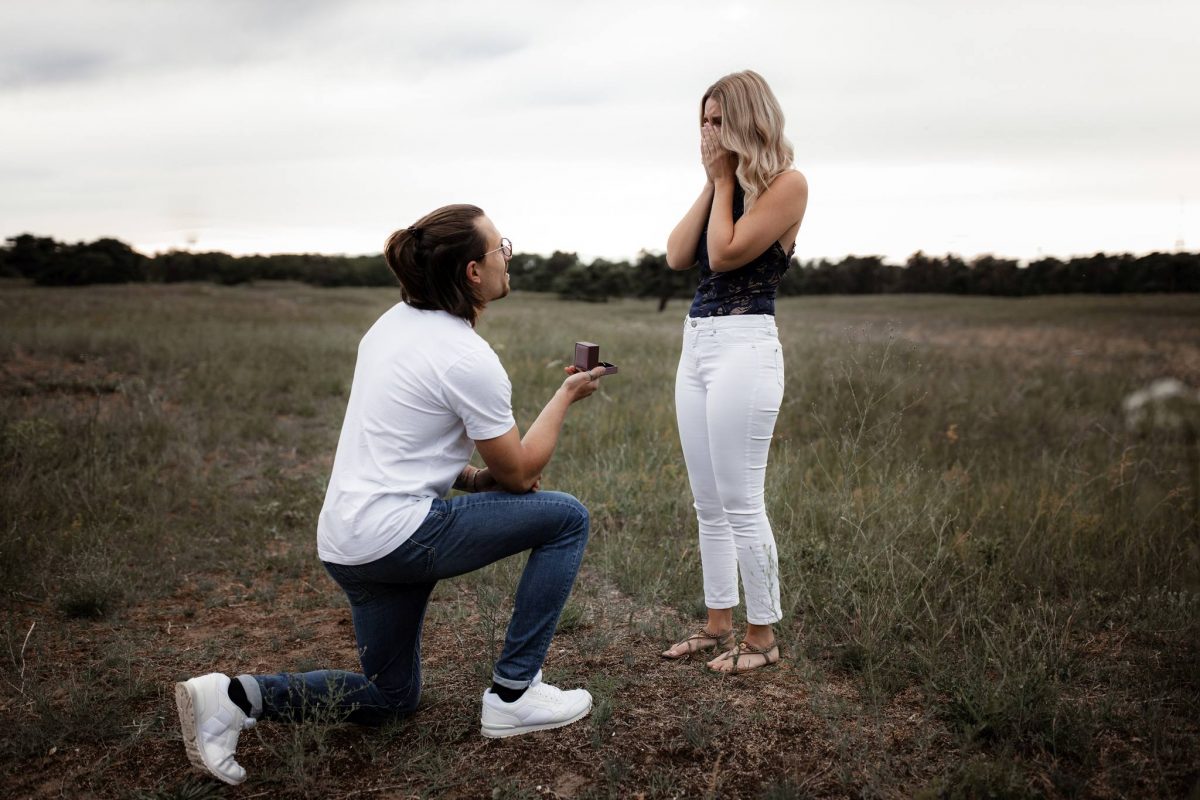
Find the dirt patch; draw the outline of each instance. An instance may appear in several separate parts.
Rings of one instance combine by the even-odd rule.
[[[174,681],[210,671],[263,673],[321,668],[358,669],[350,615],[337,587],[317,570],[280,581],[278,573],[295,564],[295,547],[277,545],[263,555],[267,564],[259,574],[235,580],[225,573],[196,576],[170,598],[128,609],[120,619],[88,623],[62,620],[28,597],[12,607],[9,623],[39,620],[29,646],[30,677],[54,688],[45,702],[57,708],[79,703],[82,681],[98,681],[111,691],[129,682],[142,688],[119,704],[123,715],[103,737],[95,732],[8,763],[0,773],[0,795],[14,797],[209,796],[210,789],[241,797],[443,797],[447,798],[724,797],[908,797],[979,759],[935,709],[936,700],[914,685],[874,708],[853,677],[802,656],[806,643],[785,641],[784,660],[775,668],[735,677],[709,674],[701,661],[669,662],[657,656],[666,643],[696,625],[672,609],[638,604],[586,567],[572,597],[573,622],[556,636],[546,663],[547,680],[565,686],[588,686],[596,700],[591,716],[567,728],[496,741],[479,736],[479,701],[509,608],[469,580],[442,582],[431,603],[423,641],[424,694],[417,714],[386,729],[265,723],[242,735],[237,756],[251,776],[241,787],[221,787],[187,763],[180,738],[171,694]],[[1183,724],[1164,697],[1162,742],[1148,742],[1122,735],[1121,717],[1145,714],[1144,705],[1115,673],[1111,685],[1093,680],[1082,705],[1109,705],[1115,722],[1099,731],[1094,746],[1098,765],[1073,792],[1088,797],[1121,797],[1109,778],[1139,763],[1156,770],[1152,747],[1189,749],[1198,733],[1194,722]],[[1195,656],[1113,631],[1080,638],[1079,656],[1113,670],[1144,663],[1168,670],[1190,669]],[[0,687],[0,720],[45,713],[16,691],[15,669]],[[1028,780],[1052,797],[1064,794],[1054,761],[1025,761]],[[1161,775],[1146,784],[1147,797],[1161,784]],[[1187,786],[1183,774],[1168,783]]]
[[[102,359],[82,355],[73,359],[47,355],[34,355],[16,347],[5,360],[0,360],[0,397],[12,397],[33,416],[53,405],[67,405],[73,415],[103,422],[128,411],[132,404],[124,391],[129,377],[109,368]]]
[[[0,393],[15,395],[44,394],[56,392],[93,395],[114,393],[119,389],[123,377],[106,366],[102,359],[82,356],[73,359],[44,355],[34,355],[16,347],[8,358],[0,362]]]
[[[621,797],[755,797],[774,784],[819,795],[837,794],[855,780],[853,752],[871,751],[873,757],[912,761],[903,772],[914,785],[925,784],[943,768],[928,758],[930,738],[948,737],[938,721],[927,716],[916,692],[905,693],[877,715],[867,714],[850,679],[821,675],[802,659],[787,658],[776,668],[733,678],[707,674],[701,661],[677,663],[659,658],[666,632],[684,632],[694,625],[670,609],[641,607],[586,569],[571,601],[583,607],[578,623],[556,636],[545,667],[548,681],[590,687],[597,701],[590,717],[568,728],[500,741],[484,740],[478,733],[482,660],[493,646],[485,620],[507,610],[483,609],[470,586],[443,585],[432,602],[424,635],[425,688],[421,708],[412,718],[384,732],[344,725],[326,731],[319,745],[297,745],[295,726],[266,723],[242,735],[238,759],[250,771],[250,782],[232,791],[240,796],[504,797],[511,796],[572,798],[603,790]],[[129,724],[145,726],[145,734],[107,746],[89,742],[24,760],[0,780],[0,790],[12,797],[114,796],[207,782],[184,758],[170,693],[174,680],[208,671],[271,672],[298,666],[358,669],[349,611],[330,582],[312,574],[285,582],[270,600],[248,599],[246,584],[230,581],[198,589],[196,582],[162,603],[134,608],[121,620],[35,632],[40,661],[66,673],[111,657],[111,645],[124,639],[139,651],[133,659],[155,690]],[[305,749],[316,765],[296,766]],[[221,595],[228,603],[202,607]]]

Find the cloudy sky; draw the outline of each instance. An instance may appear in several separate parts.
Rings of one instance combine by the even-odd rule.
[[[115,236],[150,254],[173,246],[234,252],[378,253],[387,234],[446,202],[480,204],[519,250],[621,259],[665,247],[666,235],[702,187],[697,120],[700,94],[713,80],[733,70],[755,68],[772,84],[787,116],[787,131],[810,185],[810,204],[796,251],[802,259],[874,253],[899,261],[914,251],[1022,257],[1200,248],[1200,47],[1200,4],[1192,0],[845,0],[841,2],[532,2],[245,0],[3,0],[0,4],[0,237],[29,232],[71,241]]]

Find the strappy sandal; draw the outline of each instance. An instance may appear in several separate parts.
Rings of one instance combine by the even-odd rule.
[[[671,660],[683,660],[688,659],[696,653],[728,648],[734,640],[734,634],[732,630],[719,635],[714,635],[702,627],[699,631],[686,639],[677,643],[670,648],[660,654],[664,658]],[[681,644],[686,645],[688,649],[684,652],[676,655],[670,655],[669,650],[679,646]]]
[[[749,672],[777,664],[781,660],[777,641],[772,643],[768,648],[760,648],[743,641],[742,642],[716,659],[716,661],[732,660],[732,668],[727,670],[709,665],[707,667],[710,671],[733,675]],[[749,659],[754,656],[761,656],[761,662],[740,666],[740,659]]]

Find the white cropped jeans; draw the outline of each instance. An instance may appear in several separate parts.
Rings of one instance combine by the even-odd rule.
[[[746,617],[751,624],[767,625],[781,620],[778,552],[764,502],[765,473],[771,439],[783,396],[784,362],[773,316],[768,315],[735,315],[685,319],[682,353],[676,378],[676,406],[678,427],[697,515],[706,607],[714,610],[737,606],[739,570],[746,599]]]

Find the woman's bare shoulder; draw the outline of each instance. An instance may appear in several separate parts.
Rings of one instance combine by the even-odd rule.
[[[807,179],[800,171],[792,169],[778,174],[772,181],[762,199],[773,206],[778,203],[782,207],[792,207],[798,205],[801,209],[806,204],[808,195],[808,186]]]
[[[773,189],[778,188],[784,191],[791,192],[801,191],[806,193],[808,187],[807,180],[803,173],[795,169],[789,169],[777,175],[773,180],[769,188]]]

